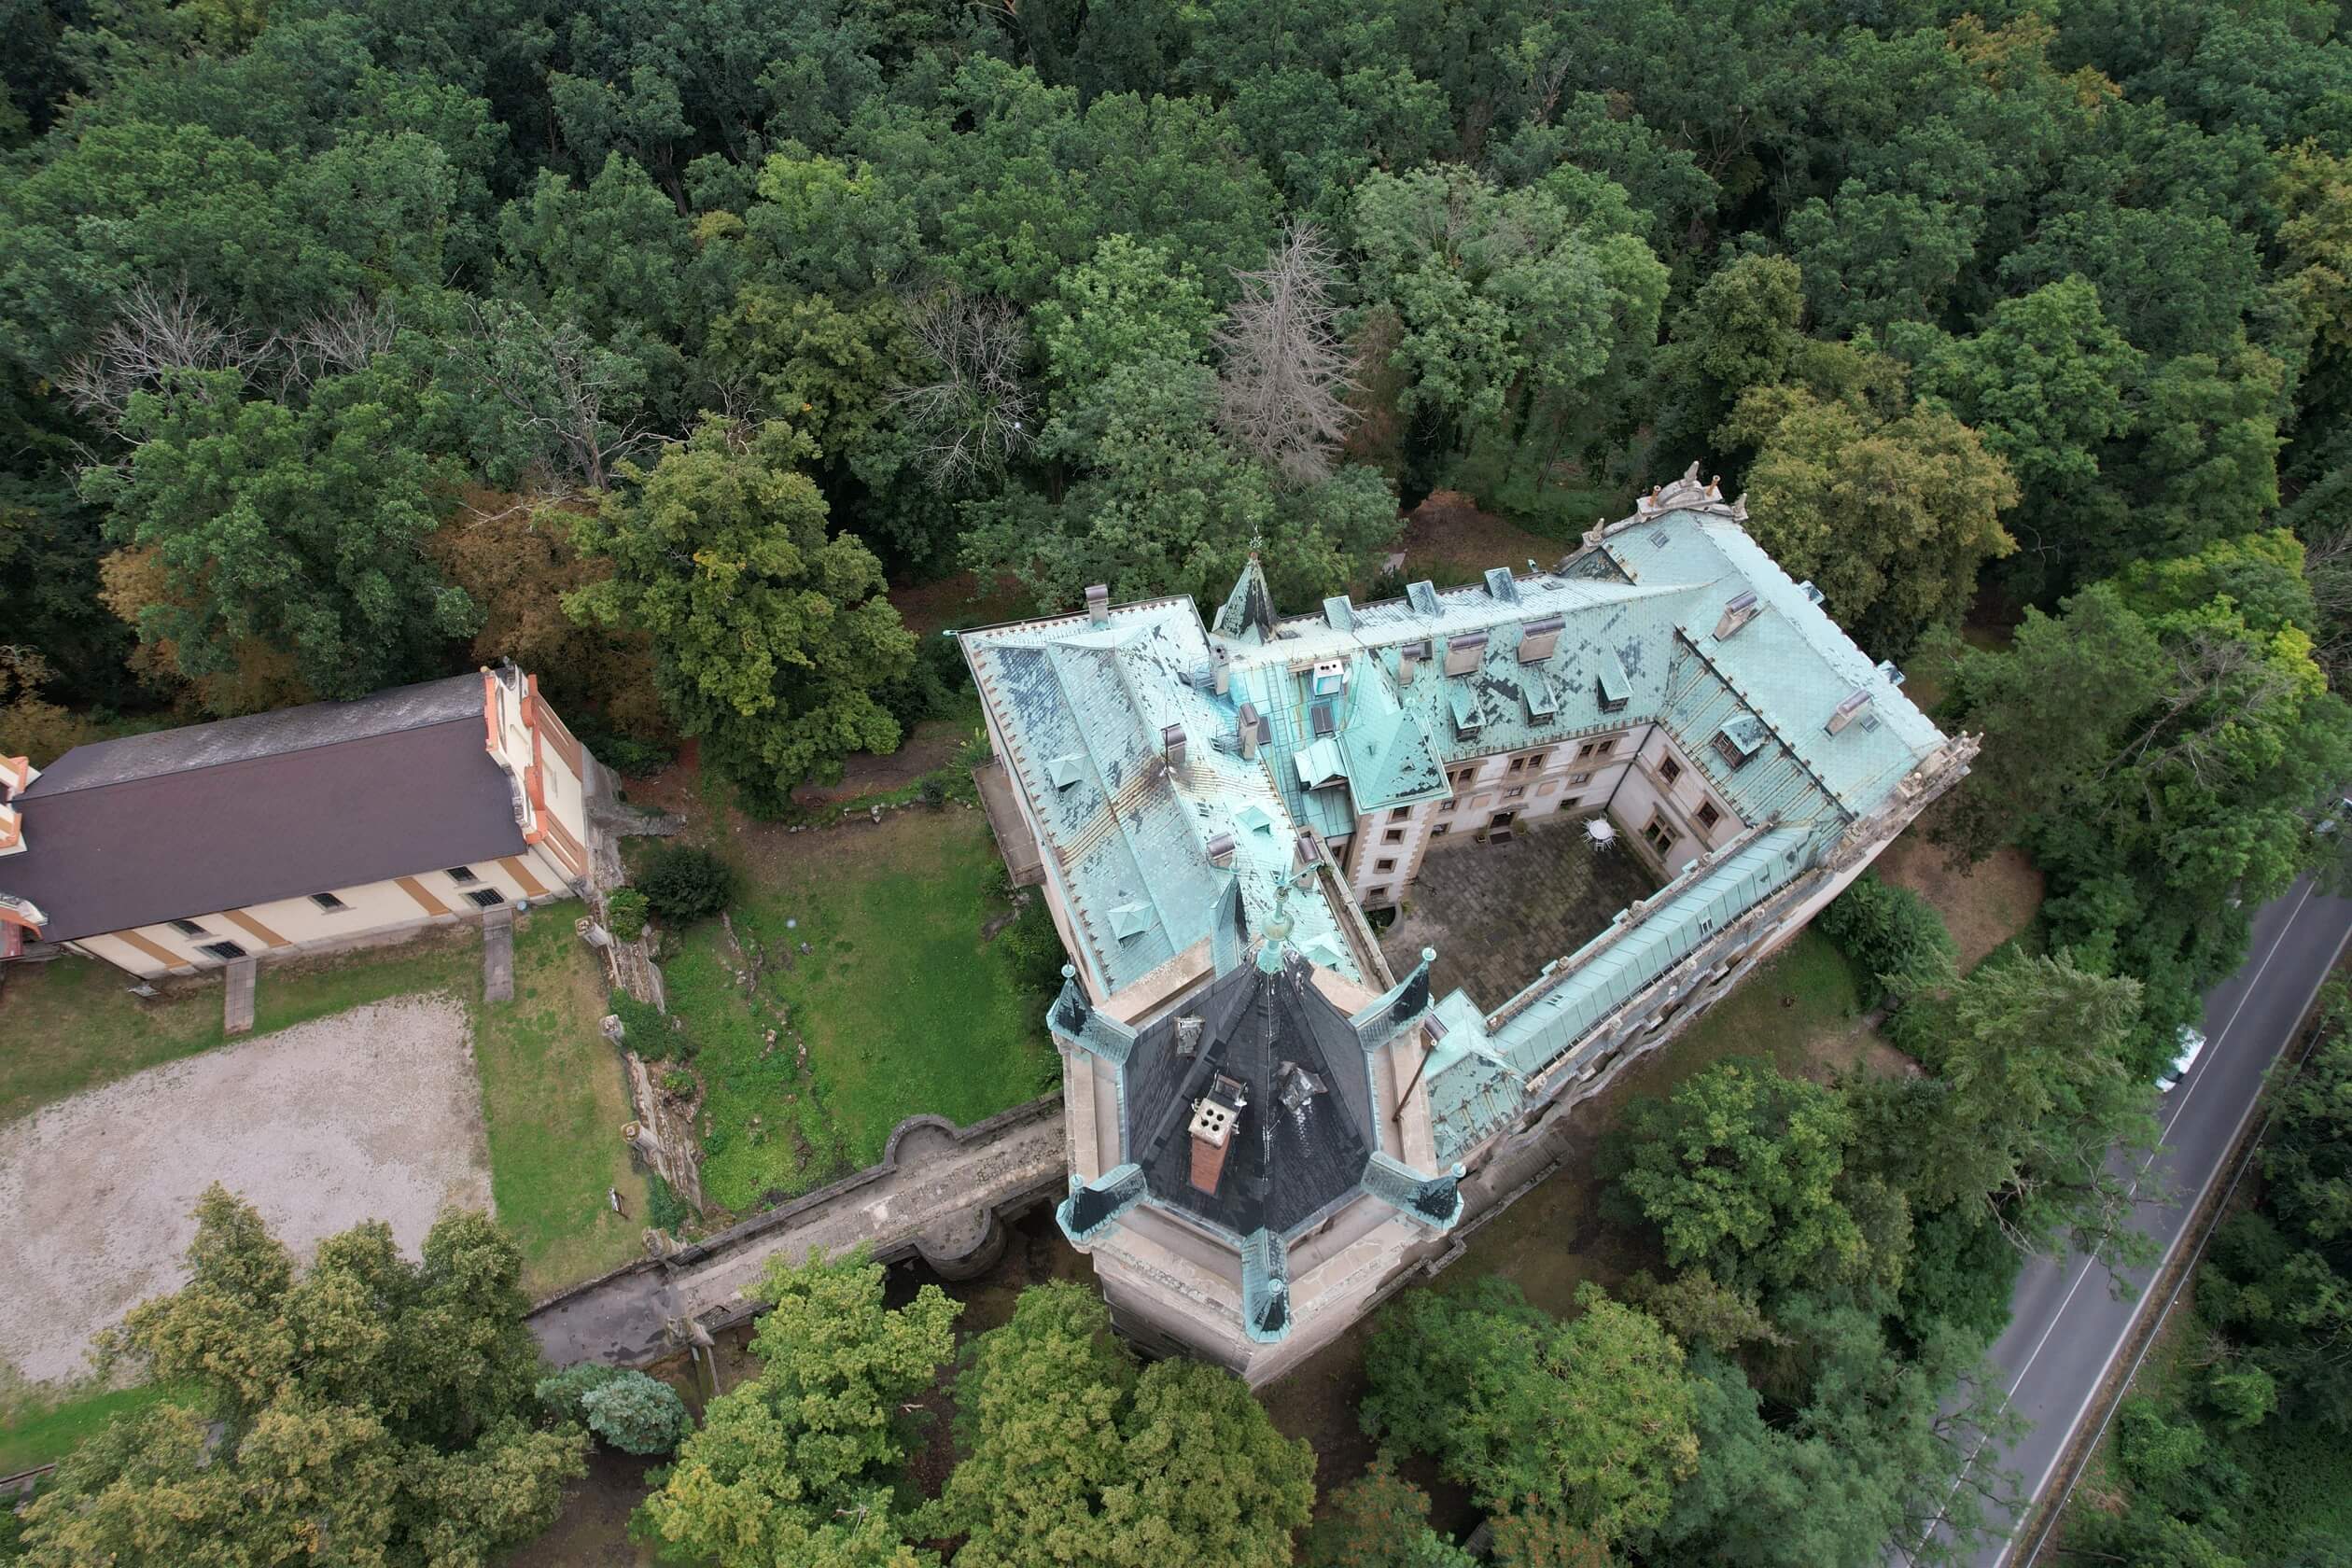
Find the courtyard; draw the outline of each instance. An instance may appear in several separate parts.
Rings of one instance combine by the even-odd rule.
[[[1399,976],[1415,964],[1425,946],[1437,950],[1432,987],[1437,996],[1463,988],[1481,1010],[1491,1012],[1535,979],[1544,965],[1573,953],[1607,927],[1615,915],[1659,885],[1623,843],[1601,849],[1589,841],[1582,819],[1555,816],[1522,823],[1505,843],[1449,845],[1429,852],[1396,919],[1381,936],[1382,952]]]

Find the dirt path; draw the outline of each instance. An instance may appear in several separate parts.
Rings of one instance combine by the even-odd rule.
[[[0,1312],[0,1355],[34,1382],[79,1377],[90,1339],[142,1300],[179,1287],[196,1198],[215,1180],[255,1205],[274,1233],[305,1258],[318,1240],[367,1219],[387,1220],[399,1245],[413,1254],[443,1205],[490,1206],[488,1160],[468,1014],[455,1000],[438,995],[381,1002],[147,1071],[57,1103],[8,1127],[0,1160],[0,1277],[8,1281],[7,1310]]]

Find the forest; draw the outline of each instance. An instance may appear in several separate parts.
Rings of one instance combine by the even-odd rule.
[[[958,578],[1036,609],[1166,593],[1215,602],[1254,549],[1283,605],[1402,588],[1380,569],[1415,506],[1448,490],[1561,545],[1694,461],[1744,497],[1756,539],[1982,754],[1931,831],[1959,862],[2022,846],[2048,880],[2031,947],[1958,975],[1933,918],[1865,880],[1824,921],[1881,990],[1921,1077],[1827,1086],[1732,1061],[1633,1109],[1608,1157],[1613,1210],[1666,1270],[1562,1322],[1491,1288],[1408,1295],[1383,1323],[1365,1428],[1474,1499],[1505,1563],[1869,1564],[1941,1515],[1967,1537],[1964,1459],[2006,1421],[1975,1376],[2023,1255],[2079,1244],[2131,1256],[2130,1202],[2101,1160],[2153,1140],[2144,1091],[2207,987],[2245,957],[2249,914],[2308,872],[2343,878],[2352,830],[2352,49],[2328,0],[616,0],[577,8],[534,0],[10,0],[0,79],[0,748],[43,763],[83,740],[374,690],[512,657],[623,773],[657,768],[686,743],[747,811],[773,816],[951,700],[954,645],[907,629],[889,592]],[[949,1357],[950,1303],[884,1309],[875,1279],[817,1268],[771,1280],[780,1323],[838,1320],[820,1354],[771,1327],[775,1370],[690,1438],[645,1518],[679,1561],[914,1562],[1286,1562],[1313,1505],[1312,1467],[1213,1376],[1129,1365],[1083,1302],[1044,1292],[960,1372],[955,1476],[919,1505],[889,1492],[903,1452],[887,1414]],[[210,1384],[259,1490],[282,1502],[306,1445],[358,1456],[345,1530],[398,1562],[487,1561],[542,1524],[582,1442],[576,1423],[539,1431],[498,1244],[457,1234],[413,1277],[360,1237],[299,1280],[249,1214],[221,1208],[192,1286],[269,1324],[269,1356],[231,1367],[188,1293],[133,1325],[147,1357]],[[2346,1162],[2341,1047],[2316,1059],[2261,1207],[2232,1224],[2205,1307],[2219,1349],[2186,1393],[2129,1418],[2126,1459],[2149,1479],[2082,1560],[2193,1564],[2341,1562],[2281,1522],[2242,1531],[2252,1437],[2344,1432]],[[198,1425],[165,1409],[84,1447],[22,1529],[30,1561],[80,1561],[177,1518],[269,1555],[316,1520],[238,1505]],[[1388,1457],[1324,1502],[1302,1549],[1332,1568],[1460,1561]],[[287,1347],[285,1297],[305,1301],[358,1370],[320,1371]],[[371,1290],[429,1315],[361,1353],[347,1302]],[[408,1379],[455,1332],[483,1377]]]

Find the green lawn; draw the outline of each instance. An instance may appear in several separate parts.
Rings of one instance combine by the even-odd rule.
[[[175,1391],[167,1385],[144,1385],[136,1388],[98,1392],[52,1401],[21,1400],[0,1407],[0,1477],[56,1462],[116,1416],[131,1414],[161,1401]]]
[[[623,1062],[596,1029],[608,1004],[603,964],[574,936],[568,905],[536,915],[515,936],[515,996],[510,1002],[483,1006],[474,979],[475,1042],[497,1217],[524,1248],[526,1288],[536,1296],[609,1269],[637,1254],[648,1212],[646,1183],[619,1133],[631,1115]],[[607,1188],[620,1191],[628,1214],[612,1213]]]
[[[983,939],[983,922],[1005,908],[990,890],[999,860],[980,812],[956,806],[897,812],[880,823],[797,835],[752,878],[733,916],[737,932],[767,954],[756,998],[748,998],[736,976],[749,970],[714,921],[693,930],[665,972],[673,1011],[687,1017],[709,1098],[705,1108],[706,1192],[740,1212],[772,1191],[791,1196],[880,1158],[889,1130],[907,1115],[930,1112],[967,1125],[1050,1088],[1057,1064],[1029,998],[1014,986],[1006,960]],[[807,1070],[801,1071],[793,1029],[807,1044]]]
[[[482,1004],[480,940],[469,931],[436,932],[409,945],[264,969],[259,977],[254,1038],[383,999],[441,991],[458,997],[472,1012],[497,1211],[524,1247],[528,1288],[542,1293],[623,1262],[637,1252],[646,1194],[618,1133],[630,1113],[620,1060],[595,1027],[606,1007],[601,967],[573,935],[571,909],[559,904],[517,931],[515,1001],[489,1009]],[[93,960],[69,958],[13,969],[0,993],[0,1029],[12,1046],[0,1059],[0,1124],[106,1082],[224,1043],[219,982],[179,984],[151,1001],[129,995],[121,973]],[[606,1187],[619,1187],[632,1217],[611,1214]]]

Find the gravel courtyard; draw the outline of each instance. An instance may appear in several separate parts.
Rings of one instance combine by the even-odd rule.
[[[214,1180],[256,1206],[275,1234],[305,1258],[317,1240],[369,1218],[387,1220],[402,1248],[413,1254],[443,1205],[489,1206],[489,1169],[468,1012],[455,1001],[439,996],[383,1001],[147,1071],[72,1098],[6,1127],[0,1163],[0,1276],[8,1281],[0,1313],[0,1358],[35,1382],[80,1377],[91,1338],[143,1299],[175,1289],[185,1277],[180,1259],[195,1230],[189,1211]]]

